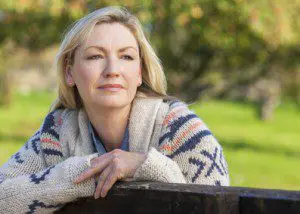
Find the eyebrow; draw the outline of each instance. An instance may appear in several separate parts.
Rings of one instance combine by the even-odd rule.
[[[84,49],[85,50],[86,50],[90,48],[95,48],[100,50],[104,52],[108,52],[107,51],[103,46],[89,46]],[[137,53],[138,51],[135,47],[131,46],[127,46],[122,48],[121,49],[120,47],[119,52],[123,52],[127,49],[131,48],[135,50]]]

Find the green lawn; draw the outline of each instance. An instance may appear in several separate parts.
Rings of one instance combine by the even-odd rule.
[[[55,96],[51,94],[43,92],[36,93],[27,95],[16,94],[13,98],[12,105],[8,108],[0,107],[0,164],[2,164],[14,153],[18,150],[39,127],[42,123],[43,119],[48,112],[51,103]]]
[[[209,127],[214,134],[218,139],[223,148],[228,163],[232,186],[241,186],[280,189],[300,190],[300,175],[299,171],[300,159],[300,145],[298,142],[300,138],[300,111],[296,106],[290,105],[284,105],[277,109],[273,120],[266,122],[259,121],[256,116],[254,107],[249,104],[224,101],[209,101],[201,103],[194,103],[191,107]],[[42,123],[43,119],[49,110],[49,106],[54,98],[53,94],[40,92],[28,95],[15,95],[13,105],[9,108],[0,108],[0,165],[4,163],[8,158],[20,148]]]

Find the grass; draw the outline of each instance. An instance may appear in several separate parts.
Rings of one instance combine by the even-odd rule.
[[[298,142],[300,138],[300,112],[299,107],[288,104],[282,106],[277,109],[273,119],[268,122],[263,122],[257,119],[255,108],[252,104],[224,101],[208,101],[203,103],[197,102],[190,106],[200,117],[206,123],[217,138],[222,146],[228,163],[231,181],[232,186],[254,187],[278,189],[300,190],[300,175],[299,171],[300,159],[300,145]],[[0,108],[0,165],[4,163],[8,158],[20,148],[37,129],[41,124],[45,116],[48,112],[50,104],[54,98],[53,94],[42,92],[27,95],[17,94],[14,95],[14,102],[10,108]]]
[[[11,105],[9,108],[5,107],[0,107],[0,165],[4,163],[7,159],[19,149],[39,127],[42,123],[43,119],[48,112],[51,103],[55,96],[51,94],[44,92],[38,92],[30,94],[15,94]]]

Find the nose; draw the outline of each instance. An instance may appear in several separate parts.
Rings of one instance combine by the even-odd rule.
[[[107,65],[103,74],[104,74],[104,76],[108,78],[111,77],[119,77],[120,73],[120,68],[121,68],[117,59],[113,57],[108,57],[107,60]]]

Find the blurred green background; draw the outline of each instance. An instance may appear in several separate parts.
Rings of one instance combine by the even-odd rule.
[[[300,159],[300,44],[300,19],[297,17],[300,11],[300,0],[196,0],[179,0],[175,1],[165,0],[144,1],[128,0],[119,1],[47,0],[0,0],[0,164],[2,164],[23,145],[41,124],[55,96],[56,86],[55,71],[52,64],[64,32],[71,23],[94,9],[111,5],[120,5],[126,7],[139,18],[149,39],[163,63],[168,80],[169,94],[177,96],[189,103],[191,108],[205,121],[223,147],[229,167],[232,186],[254,187],[280,189],[300,190],[300,175],[299,171]]]

